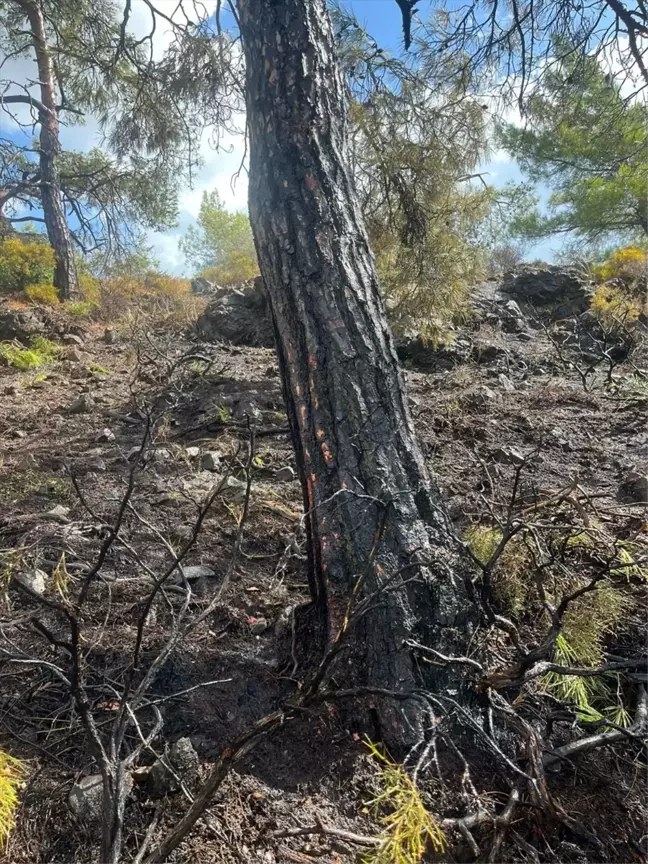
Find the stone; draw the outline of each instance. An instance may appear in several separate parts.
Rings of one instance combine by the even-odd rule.
[[[12,396],[16,395],[19,391],[18,385],[10,385],[4,388],[3,394],[7,396]]]
[[[58,504],[50,510],[43,514],[43,518],[51,521],[58,522],[62,524],[67,524],[69,521],[68,516],[70,512],[70,508],[60,504]]]
[[[501,447],[494,451],[492,455],[493,460],[502,464],[508,464],[518,466],[524,464],[525,458],[516,448]]]
[[[260,410],[256,404],[250,400],[241,400],[236,406],[233,413],[234,420],[253,420],[257,421],[261,419],[262,415]]]
[[[275,475],[275,479],[279,482],[292,482],[296,478],[296,474],[294,470],[291,466],[284,466],[277,471]]]
[[[214,569],[205,565],[193,565],[183,567],[186,580],[189,582],[195,581],[202,578],[212,578],[216,576],[216,573]]]
[[[247,494],[247,483],[229,475],[225,480],[224,485],[223,492],[232,502],[236,504],[244,502]]]
[[[97,456],[89,459],[86,464],[87,470],[98,473],[106,473],[107,467],[105,461],[101,457]]]
[[[151,455],[154,462],[163,462],[171,460],[173,457],[171,451],[165,448],[157,448],[152,451]]]
[[[196,458],[200,456],[201,450],[199,446],[190,446],[185,448],[185,452],[188,458]]]
[[[506,350],[500,345],[482,340],[475,343],[472,349],[471,354],[472,358],[479,364],[487,364],[495,362],[501,357],[506,357]]]
[[[72,333],[65,333],[61,338],[62,343],[67,345],[74,346],[82,346],[84,343],[83,339],[79,335]]]
[[[23,430],[19,429],[17,429],[12,432],[13,437],[22,439],[23,438],[27,437],[27,432]]]
[[[648,475],[640,473],[632,470],[624,479],[617,489],[617,500],[622,503],[633,503],[648,504]]]
[[[197,277],[191,280],[191,293],[203,296],[212,294],[216,287],[215,283],[203,277]]]
[[[153,797],[161,797],[170,793],[179,791],[181,787],[181,782],[189,787],[198,779],[200,763],[198,755],[188,737],[183,737],[173,743],[164,757],[159,759],[152,765],[148,775],[148,787]]]
[[[85,359],[84,356],[76,345],[69,345],[63,354],[64,359],[72,362],[79,363],[84,362]]]
[[[116,332],[111,328],[105,328],[103,336],[103,340],[105,344],[112,345],[116,344],[118,340]]]
[[[211,301],[196,323],[196,329],[201,338],[210,341],[269,348],[274,347],[274,331],[269,310],[266,292],[261,279],[257,277],[253,282],[246,283],[238,288],[229,290]]]
[[[216,472],[219,470],[221,463],[221,453],[217,451],[209,451],[202,454],[200,465],[202,470]]]
[[[503,373],[498,374],[498,380],[505,392],[515,392],[516,388],[512,381]]]
[[[270,366],[265,369],[264,377],[268,378],[279,377],[279,372],[278,367],[274,366]]]
[[[40,569],[37,568],[32,571],[26,572],[21,572],[17,577],[18,581],[36,594],[41,595],[45,593],[47,585],[48,575],[47,573]]]
[[[99,434],[96,439],[97,442],[110,442],[115,441],[116,437],[114,433],[110,428],[106,427]]]
[[[95,406],[93,398],[88,394],[82,393],[68,408],[68,413],[73,414],[88,413],[92,411]]]
[[[462,340],[456,340],[447,344],[435,344],[425,339],[418,333],[397,336],[396,341],[397,354],[400,360],[425,371],[450,370],[463,363],[468,359],[470,353],[469,348]]]
[[[41,310],[11,310],[3,306],[0,310],[0,341],[18,340],[27,345],[32,336],[45,334],[46,329]]]
[[[576,268],[549,265],[544,267],[525,266],[515,275],[502,283],[500,290],[518,302],[523,308],[527,307],[543,312],[542,307],[551,307],[552,317],[562,318],[580,314],[588,309],[593,291],[592,285],[586,275]]]
[[[73,786],[68,797],[68,805],[73,814],[79,821],[98,825],[102,820],[103,794],[103,782],[100,774],[93,774],[79,779]],[[133,783],[132,776],[128,773],[124,777],[127,797],[132,789]]]

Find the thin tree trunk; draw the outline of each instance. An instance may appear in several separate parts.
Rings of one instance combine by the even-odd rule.
[[[58,162],[60,151],[59,126],[54,69],[51,55],[48,48],[42,11],[36,0],[17,0],[28,18],[33,40],[39,77],[40,98],[45,110],[40,112],[40,154],[41,198],[48,239],[54,251],[56,260],[54,283],[61,299],[76,299],[82,296],[79,286],[69,227],[67,223],[61,190]]]
[[[404,383],[385,315],[374,264],[350,172],[343,85],[325,0],[238,0],[247,71],[247,116],[250,138],[250,216],[262,275],[270,297],[287,407],[304,495],[308,545],[310,586],[320,646],[336,637],[352,598],[375,597],[351,634],[351,652],[336,668],[336,680],[403,690],[416,687],[420,680],[405,641],[414,638],[446,653],[464,644],[473,614],[465,587],[464,568],[448,533],[438,494],[431,486],[410,419]],[[412,742],[395,710],[379,706],[380,734],[393,744]],[[442,686],[438,678],[427,686]]]

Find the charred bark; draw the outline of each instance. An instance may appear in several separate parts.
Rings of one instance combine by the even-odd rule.
[[[421,684],[405,641],[414,638],[445,653],[460,649],[470,629],[473,612],[466,590],[465,567],[448,532],[438,493],[431,485],[413,429],[404,384],[382,302],[374,263],[350,173],[343,82],[338,66],[325,0],[239,0],[240,24],[247,66],[247,114],[250,138],[250,216],[262,275],[270,297],[286,402],[303,490],[308,539],[310,587],[320,648],[336,637],[351,601],[372,598],[349,638],[351,652],[336,666],[336,680],[404,691]],[[381,734],[393,743],[406,743],[402,720],[388,708],[380,707]],[[427,686],[444,686],[438,677]]]
[[[40,132],[39,148],[41,200],[48,239],[54,251],[56,261],[54,277],[54,284],[61,299],[77,299],[81,297],[70,232],[64,208],[58,165],[58,158],[61,150],[54,69],[51,55],[48,49],[43,14],[39,4],[33,0],[18,0],[28,19],[35,51],[41,97],[39,110]]]

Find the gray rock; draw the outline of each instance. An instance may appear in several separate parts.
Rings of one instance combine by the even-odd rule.
[[[642,474],[632,470],[626,477],[619,486],[617,492],[617,500],[622,503],[633,503],[648,504],[648,475]]]
[[[68,805],[75,817],[80,821],[95,825],[101,822],[102,818],[103,794],[103,782],[100,774],[93,774],[79,779],[73,786],[68,797]],[[126,795],[129,795],[133,785],[133,778],[127,773],[125,777]]]
[[[173,457],[171,451],[165,448],[157,448],[152,451],[151,455],[153,462],[163,462],[171,460]]]
[[[81,346],[84,344],[84,340],[78,335],[73,333],[65,333],[61,338],[61,340],[64,344],[72,346]]]
[[[202,470],[216,472],[220,469],[222,454],[218,451],[209,451],[202,454],[200,465]]]
[[[105,344],[112,345],[117,344],[118,338],[116,332],[111,328],[105,328],[103,336],[103,340]]]
[[[214,293],[218,286],[213,282],[203,277],[197,277],[191,280],[191,293],[202,296],[208,296]]]
[[[97,442],[110,442],[115,441],[115,436],[114,432],[110,429],[106,427],[99,434],[96,439]]]
[[[242,503],[245,501],[247,489],[247,483],[229,475],[225,481],[223,491],[222,489],[224,495],[235,504]]]
[[[205,565],[193,565],[184,567],[184,572],[186,580],[189,582],[195,581],[202,578],[212,578],[216,576],[216,573],[213,568]]]
[[[79,363],[84,362],[85,358],[84,356],[76,345],[70,345],[65,351],[63,355],[64,359],[72,362]]]
[[[43,317],[40,311],[32,310],[12,310],[2,307],[0,311],[0,341],[8,341],[16,339],[26,344],[32,336],[44,334],[46,329]]]
[[[294,470],[291,466],[284,466],[275,473],[275,479],[279,482],[292,482],[296,478],[296,474]]]
[[[27,433],[25,430],[18,429],[14,430],[13,429],[12,435],[13,437],[22,439],[23,438],[27,437]]]
[[[274,332],[268,306],[266,293],[261,280],[258,276],[253,282],[245,284],[238,289],[232,289],[210,302],[207,308],[197,321],[196,328],[201,337],[209,341],[224,342],[255,347],[274,347]]]
[[[4,388],[3,393],[4,395],[9,396],[17,395],[19,391],[18,385],[10,385]]]
[[[63,524],[67,524],[69,521],[68,516],[70,512],[70,508],[60,504],[58,504],[50,510],[43,514],[42,518]]]
[[[472,349],[471,354],[472,358],[479,364],[487,364],[495,362],[501,357],[505,357],[507,352],[501,345],[491,342],[481,340],[476,342]]]
[[[257,421],[261,419],[262,415],[260,410],[256,403],[250,400],[241,400],[236,406],[233,413],[234,420],[244,420],[248,419]]]
[[[45,593],[47,586],[48,574],[40,569],[37,568],[32,571],[22,572],[16,577],[19,582],[38,595],[42,595]]]
[[[522,465],[526,459],[517,449],[510,447],[502,447],[494,451],[492,455],[493,460],[502,464],[508,464],[518,466]]]
[[[89,413],[94,409],[95,405],[94,399],[88,394],[82,393],[68,408],[68,413],[72,414]]]
[[[86,466],[88,470],[93,472],[100,473],[106,473],[107,467],[105,462],[100,456],[96,456],[91,458],[86,462]]]
[[[580,314],[588,309],[593,290],[591,284],[585,275],[575,268],[550,265],[543,267],[524,267],[514,276],[501,284],[501,291],[514,299],[523,308],[551,307],[551,315],[558,318]],[[538,312],[546,311],[540,308]]]
[[[181,782],[190,787],[198,779],[200,761],[189,737],[179,739],[173,743],[164,757],[157,760],[151,767],[148,777],[148,786],[153,797],[161,797],[167,794],[178,791],[181,787]]]
[[[464,341],[459,339],[447,344],[435,344],[415,333],[396,336],[396,348],[399,359],[425,371],[438,370],[450,370],[463,363],[468,359],[470,353],[469,346]]]
[[[501,373],[498,376],[498,380],[505,392],[515,392],[516,388],[512,381],[505,374]]]
[[[201,451],[199,446],[190,446],[185,448],[185,452],[188,458],[197,458],[200,454]]]

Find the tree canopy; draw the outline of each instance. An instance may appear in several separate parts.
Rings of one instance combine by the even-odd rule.
[[[514,220],[511,227],[514,234],[535,240],[553,234],[566,234],[595,245],[609,241],[645,239],[648,228],[648,206],[646,196],[648,185],[648,107],[641,101],[625,97],[619,82],[603,70],[595,58],[582,61],[566,60],[545,75],[526,106],[527,124],[523,127],[508,123],[500,126],[499,137],[502,146],[514,157],[533,181],[545,183],[551,191],[545,212],[536,209]]]

